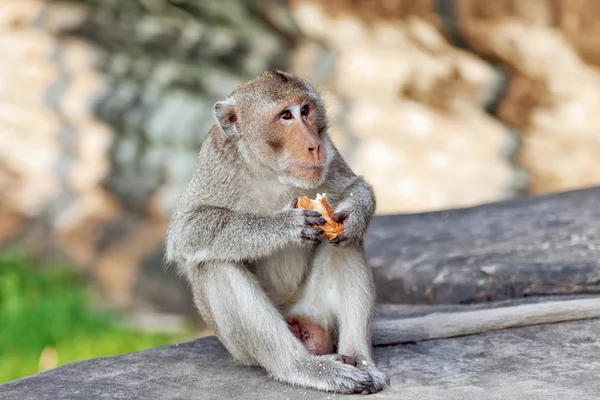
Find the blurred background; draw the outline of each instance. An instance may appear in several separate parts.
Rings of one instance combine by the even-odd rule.
[[[0,383],[80,359],[134,351],[209,334],[196,314],[186,285],[162,265],[162,244],[171,209],[193,173],[198,149],[210,127],[212,103],[227,96],[238,85],[272,66],[309,77],[321,86],[334,119],[331,135],[351,166],[374,185],[378,199],[378,214],[410,213],[468,206],[531,194],[540,194],[599,185],[600,171],[595,160],[600,154],[600,0],[183,0],[0,0]]]

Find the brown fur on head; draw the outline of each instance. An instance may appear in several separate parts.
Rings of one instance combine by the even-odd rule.
[[[277,70],[268,70],[258,77],[240,86],[225,100],[216,103],[214,107],[215,118],[227,138],[235,141],[242,157],[247,160],[256,161],[277,176],[281,182],[304,188],[312,188],[321,184],[326,174],[331,152],[331,145],[327,135],[327,122],[324,104],[316,89],[305,79]]]

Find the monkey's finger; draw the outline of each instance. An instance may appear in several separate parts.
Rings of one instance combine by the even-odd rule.
[[[310,211],[306,210],[304,213],[305,216],[311,218],[319,218],[323,216],[318,212],[316,211]]]
[[[325,232],[322,228],[309,226],[305,228],[302,231],[301,235],[307,236],[308,237],[317,238]]]
[[[307,245],[317,246],[322,242],[317,238],[305,235],[301,235],[302,242]]]
[[[331,240],[329,240],[329,243],[336,245],[338,245],[343,242],[346,238],[345,235],[341,234],[341,235]]]
[[[306,218],[306,225],[311,225],[309,226],[318,225],[316,226],[324,225],[327,221],[323,218],[319,217],[315,218],[313,217],[309,217],[311,218]]]
[[[335,213],[332,217],[332,218],[335,222],[339,222],[340,223],[347,219],[349,212],[345,210]]]

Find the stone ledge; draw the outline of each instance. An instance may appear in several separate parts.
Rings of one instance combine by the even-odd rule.
[[[466,209],[411,215],[377,217],[367,239],[367,247],[375,272],[381,297],[395,300],[409,282],[420,283],[421,293],[436,295],[430,303],[443,302],[467,303],[484,299],[501,299],[541,294],[572,294],[559,299],[573,298],[574,293],[598,292],[599,251],[600,187],[542,197],[521,199]],[[497,399],[596,399],[600,384],[597,379],[600,319],[519,328],[451,339],[437,340],[375,348],[374,356],[380,368],[392,377],[392,387],[374,397],[385,399],[459,399],[474,398]],[[142,352],[75,363],[0,386],[0,400],[29,399],[201,399],[239,398],[250,399],[327,399],[335,395],[286,385],[268,379],[263,369],[236,365],[215,337]],[[512,299],[502,302],[467,305],[381,305],[379,317],[388,320],[397,320],[413,315],[515,305],[549,300],[545,297]]]
[[[366,238],[366,248],[370,263],[373,267],[380,301],[386,303],[460,304],[541,295],[600,293],[600,187],[557,194],[517,199],[470,208],[408,215],[393,215],[376,217]]]
[[[600,329],[600,319],[576,322],[542,325],[499,331],[453,339],[437,340],[375,348],[374,355],[381,369],[392,377],[392,386],[373,397],[384,399],[406,398],[415,400],[436,399],[533,399],[548,400],[574,398],[581,400],[595,400],[600,389],[597,373],[600,363],[596,355],[600,342],[597,333]],[[270,380],[260,368],[236,365],[231,359],[225,349],[215,337],[209,337],[178,345],[119,356],[102,358],[75,363],[0,386],[0,400],[143,399],[259,399],[263,400],[296,399],[330,399],[340,395],[293,387]]]

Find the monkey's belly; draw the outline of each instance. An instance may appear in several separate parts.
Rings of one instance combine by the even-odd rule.
[[[331,334],[328,330],[306,317],[296,316],[291,316],[286,319],[291,330],[294,334],[304,345],[309,352],[316,355],[323,355],[333,353],[333,342]]]
[[[310,266],[308,260],[310,257],[310,249],[305,248],[298,246],[294,246],[279,250],[270,256],[261,260],[256,263],[256,275],[262,287],[273,303],[283,312],[287,311],[293,304],[297,303],[302,295],[306,272]]]

